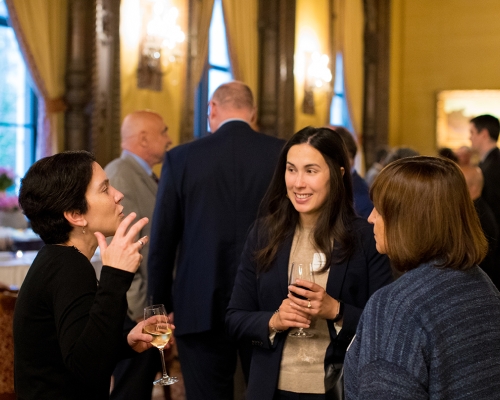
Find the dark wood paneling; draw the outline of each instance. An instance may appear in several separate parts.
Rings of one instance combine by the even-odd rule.
[[[390,0],[364,0],[365,18],[365,43],[364,66],[365,86],[364,90],[365,96],[364,104],[363,139],[366,165],[370,166],[375,160],[375,154],[378,148],[388,144],[389,98],[389,69],[390,29]]]
[[[93,44],[92,38],[94,37],[95,2],[91,1],[94,7],[89,7],[89,0],[72,0],[69,4],[69,17],[68,26],[69,30],[68,45],[68,55],[66,81],[66,92],[65,99],[68,107],[65,116],[65,150],[90,150],[90,112],[89,108],[91,100],[91,71]]]
[[[296,4],[295,0],[259,0],[259,46],[260,72],[258,124],[262,132],[279,137],[288,138],[294,134],[294,78],[293,74],[295,37],[295,16]]]

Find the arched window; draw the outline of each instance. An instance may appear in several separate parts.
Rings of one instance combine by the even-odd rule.
[[[37,110],[36,97],[33,91],[30,77],[20,51],[13,29],[9,26],[8,13],[4,0],[0,0],[0,166],[12,169],[17,176],[17,187],[19,183],[19,178],[23,176],[34,160],[36,129],[36,114]]]
[[[233,80],[228,50],[226,32],[222,4],[221,0],[215,0],[213,10],[209,33],[208,61],[201,81],[198,88],[196,97],[197,101],[195,113],[196,122],[195,125],[195,138],[206,136],[209,132],[207,117],[208,103],[215,89],[222,84]]]

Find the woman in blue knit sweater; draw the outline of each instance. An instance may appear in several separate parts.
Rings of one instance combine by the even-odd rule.
[[[377,250],[389,256],[394,270],[402,276],[391,284],[377,291],[367,303],[345,359],[345,381],[346,399],[413,399],[476,399],[487,400],[500,399],[500,294],[484,272],[477,265],[486,254],[487,243],[468,193],[464,178],[456,163],[445,159],[430,157],[413,157],[394,162],[383,170],[372,185],[371,194],[375,207],[369,218],[374,227]]]

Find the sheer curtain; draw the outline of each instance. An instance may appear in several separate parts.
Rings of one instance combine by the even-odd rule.
[[[34,81],[39,100],[39,112],[36,159],[64,150],[64,112],[66,108],[64,101],[67,46],[68,0],[6,0],[11,22],[28,68]]]
[[[231,61],[232,72],[236,80],[242,81],[248,85],[252,91],[256,100],[258,97],[258,0],[252,0],[238,1],[230,0],[222,0],[228,43],[229,53]]]

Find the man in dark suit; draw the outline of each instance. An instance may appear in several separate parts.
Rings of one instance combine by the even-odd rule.
[[[482,194],[483,199],[486,201],[494,213],[497,223],[500,227],[500,151],[497,146],[497,142],[500,130],[500,124],[498,118],[490,115],[480,115],[470,120],[470,138],[472,145],[472,149],[478,152],[481,160],[479,165],[484,175],[484,186]]]
[[[500,123],[497,117],[489,115],[480,115],[470,120],[470,138],[473,150],[477,151],[481,160],[479,164],[484,177],[484,185],[481,196],[491,209],[494,215],[498,227],[500,227],[500,151],[497,146],[497,142],[500,131]],[[491,271],[496,281],[497,286],[500,279],[500,245],[497,245],[495,253],[495,268]]]
[[[241,82],[232,82],[222,85],[215,91],[210,102],[209,122],[212,135],[175,148],[166,154],[153,218],[148,267],[148,292],[156,303],[164,303],[169,311],[174,311],[176,329],[175,333],[188,400],[217,399],[233,399],[233,381],[237,356],[237,344],[227,338],[224,327],[224,320],[243,246],[250,226],[257,216],[258,207],[270,181],[284,141],[254,131],[250,126],[255,117],[253,96],[249,88]],[[244,372],[249,367],[248,354],[241,354]]]
[[[498,242],[499,233],[499,229],[492,210],[480,195],[484,185],[484,180],[482,172],[478,167],[474,167],[470,165],[460,167],[464,175],[470,195],[473,202],[480,221],[481,226],[488,242],[488,252],[486,256],[480,264],[480,267],[485,271],[496,286],[500,289],[500,269],[495,256]]]
[[[120,157],[112,161],[104,168],[112,186],[125,194],[122,203],[125,213],[136,212],[138,219],[147,217],[151,220],[155,204],[158,185],[152,170],[153,166],[161,162],[165,153],[171,142],[167,132],[168,128],[159,114],[149,111],[137,111],[125,116],[121,129],[121,141],[122,153]],[[156,372],[161,368],[158,351],[153,348],[133,358],[121,361],[117,366],[114,372],[114,387],[110,399],[115,400],[120,399],[151,400],[153,382]],[[128,309],[128,314],[124,329],[131,329],[135,324],[143,319],[143,311],[147,303],[147,264],[149,244],[145,244],[141,251],[143,259],[130,288],[127,293]],[[150,236],[151,224],[147,224],[137,237]]]

